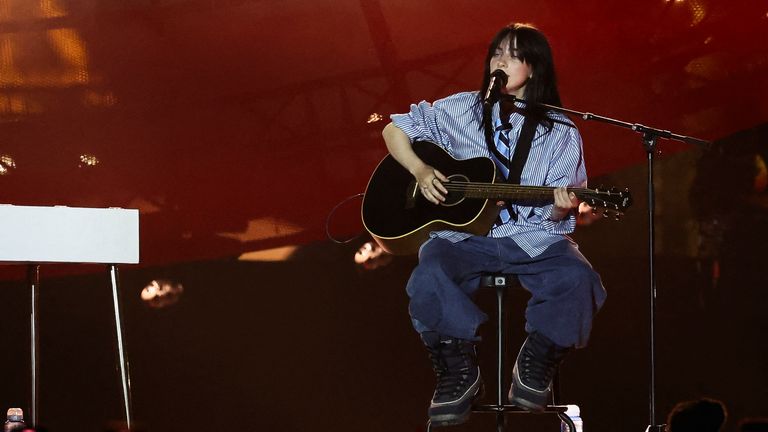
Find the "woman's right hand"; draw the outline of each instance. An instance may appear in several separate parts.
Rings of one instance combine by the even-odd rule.
[[[448,191],[442,183],[450,180],[439,171],[430,165],[424,164],[422,166],[415,170],[413,174],[417,182],[420,192],[426,199],[434,204],[439,204],[444,201]]]

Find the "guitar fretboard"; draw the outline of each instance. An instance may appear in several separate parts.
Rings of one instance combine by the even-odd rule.
[[[496,199],[520,199],[543,200],[552,199],[554,187],[542,186],[525,186],[509,184],[470,182],[453,181],[444,183],[444,187],[450,192],[455,192],[467,197],[473,198]],[[596,192],[586,188],[568,188],[567,192],[574,192],[579,198],[583,200],[586,194]]]

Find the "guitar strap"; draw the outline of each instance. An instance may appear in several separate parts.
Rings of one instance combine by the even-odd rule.
[[[514,154],[511,161],[508,162],[509,174],[507,178],[507,183],[520,184],[521,175],[524,166],[527,161],[530,151],[538,122],[529,115],[525,118],[518,141],[517,141]]]
[[[511,159],[508,159],[499,152],[494,141],[492,125],[488,124],[485,125],[485,133],[486,143],[490,152],[502,163],[507,167],[509,173],[505,179],[507,183],[518,184],[520,183],[521,174],[527,160],[538,123],[531,115],[526,115],[520,134],[516,144],[515,151]],[[512,128],[508,123],[503,123],[501,128]]]

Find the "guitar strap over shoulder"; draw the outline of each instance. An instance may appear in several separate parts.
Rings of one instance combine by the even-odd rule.
[[[523,168],[528,158],[538,122],[532,116],[528,115],[525,118],[518,141],[517,141],[514,154],[508,166],[509,170],[509,174],[507,178],[507,183],[520,184],[521,176]]]

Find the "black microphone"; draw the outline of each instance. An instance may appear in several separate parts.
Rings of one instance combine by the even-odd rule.
[[[484,98],[484,105],[491,105],[495,103],[499,99],[500,95],[500,88],[506,85],[508,77],[506,73],[500,69],[495,69],[491,74],[489,85],[486,94]]]

